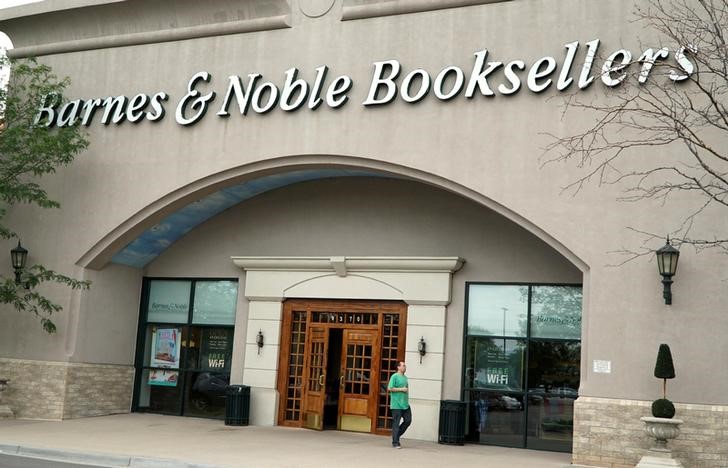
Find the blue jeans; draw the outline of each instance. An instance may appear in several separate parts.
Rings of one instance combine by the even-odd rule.
[[[411,407],[403,410],[397,409],[392,409],[392,442],[393,446],[398,446],[400,443],[400,436],[404,434],[407,429],[411,424],[412,418]]]

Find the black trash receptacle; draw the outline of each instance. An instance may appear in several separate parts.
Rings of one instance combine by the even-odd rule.
[[[226,390],[225,425],[246,426],[249,424],[250,407],[250,387],[243,385],[229,385]]]
[[[438,441],[440,444],[463,445],[465,436],[465,420],[467,403],[454,400],[442,400],[440,405],[439,426],[439,434]]]

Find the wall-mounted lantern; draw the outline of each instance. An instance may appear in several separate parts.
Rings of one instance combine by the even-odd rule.
[[[418,350],[420,357],[420,363],[422,363],[422,359],[426,354],[426,343],[423,336],[420,340],[418,343]]]
[[[15,276],[15,281],[16,285],[21,285],[21,276],[26,264],[28,252],[28,250],[22,247],[20,241],[18,241],[18,245],[11,250],[11,260],[12,266],[14,270]]]
[[[256,338],[256,342],[258,349],[258,354],[260,354],[260,351],[261,349],[264,345],[264,336],[261,329],[259,331]]]
[[[665,245],[656,251],[657,261],[659,273],[663,278],[662,282],[664,287],[663,290],[663,296],[666,304],[670,306],[672,302],[671,285],[673,283],[672,278],[675,274],[677,269],[679,255],[679,251],[671,245],[668,237]]]

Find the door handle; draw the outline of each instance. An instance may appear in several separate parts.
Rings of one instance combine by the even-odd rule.
[[[340,379],[340,387],[343,388],[344,388],[344,375],[341,375],[339,381]]]
[[[319,377],[319,386],[323,387],[325,383],[325,374],[322,373]]]

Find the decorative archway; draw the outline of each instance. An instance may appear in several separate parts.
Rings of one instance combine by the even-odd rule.
[[[253,387],[256,400],[263,403],[253,407],[252,420],[258,424],[274,424],[277,400],[275,387],[278,351],[272,346],[266,361],[256,361],[255,334],[265,326],[270,327],[265,345],[276,345],[281,333],[281,302],[286,297],[401,300],[408,304],[407,335],[422,335],[434,331],[432,342],[441,346],[428,345],[428,350],[433,356],[444,351],[445,306],[450,302],[451,274],[458,268],[427,265],[427,261],[439,259],[405,258],[309,258],[247,257],[239,266],[246,270],[245,296],[249,302],[249,313],[245,323],[247,331],[243,382]],[[201,199],[233,187],[264,180],[279,180],[287,174],[309,174],[308,180],[343,175],[358,175],[386,177],[414,181],[442,189],[483,206],[523,228],[548,245],[578,268],[584,275],[585,297],[588,293],[588,266],[567,247],[527,219],[480,193],[445,178],[416,169],[364,158],[338,156],[302,155],[269,159],[208,176],[178,189],[148,205],[101,239],[78,260],[79,267],[101,270],[122,249],[166,218]],[[437,420],[437,401],[442,396],[443,360],[440,359],[439,369],[429,373],[419,386],[425,394],[418,398],[423,419]],[[423,297],[407,289],[407,282],[419,282],[433,271],[441,275],[438,283],[426,292],[440,291],[437,297]],[[434,440],[436,433],[412,434],[418,438]],[[416,353],[416,340],[409,340],[408,351]],[[277,285],[275,291],[264,291],[264,283]],[[422,425],[425,431],[436,431],[437,424]],[[286,278],[277,284],[274,277]],[[273,184],[269,190],[285,186]],[[411,327],[423,327],[417,332]]]
[[[382,161],[358,157],[329,155],[299,155],[272,158],[234,168],[205,177],[178,189],[153,202],[120,224],[101,239],[76,261],[79,266],[96,270],[103,268],[118,253],[160,222],[203,198],[245,183],[254,183],[268,177],[304,172],[308,174],[304,180],[335,176],[333,171],[340,175],[359,175],[389,177],[413,180],[442,189],[473,201],[497,213],[522,227],[553,248],[583,272],[588,272],[588,265],[566,246],[528,219],[480,193],[443,177],[416,169]],[[281,187],[286,184],[270,184],[270,190]],[[293,177],[291,183],[299,182],[299,178]],[[201,218],[199,222],[203,222],[208,218]],[[186,227],[191,229],[194,225]]]

